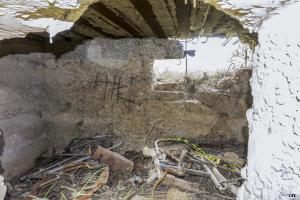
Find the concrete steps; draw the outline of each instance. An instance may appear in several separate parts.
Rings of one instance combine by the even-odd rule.
[[[158,83],[155,85],[154,86],[154,90],[157,91],[178,91],[179,89],[179,87],[181,83],[179,82],[169,82],[167,83]]]
[[[184,100],[185,98],[185,93],[180,91],[153,91],[152,94],[152,98],[150,98],[154,100],[167,101],[175,101]]]

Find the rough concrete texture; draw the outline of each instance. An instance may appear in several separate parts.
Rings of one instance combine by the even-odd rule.
[[[26,59],[26,57],[18,56],[10,56],[1,59],[1,63],[0,100],[0,121],[1,135],[3,135],[4,145],[3,153],[1,158],[2,166],[5,170],[6,176],[9,176],[21,173],[29,169],[33,166],[25,163],[33,163],[35,159],[39,154],[47,149],[47,142],[46,138],[47,130],[47,123],[43,118],[43,108],[47,103],[45,92],[46,87],[44,77],[43,67],[36,64],[35,61]]]
[[[239,199],[244,200],[251,199],[255,200],[260,199],[271,200],[300,199],[300,193],[300,116],[299,112],[300,100],[299,92],[300,78],[300,70],[299,66],[300,60],[300,29],[295,27],[293,23],[286,23],[292,19],[299,19],[300,15],[299,11],[300,7],[300,3],[297,3],[281,10],[278,15],[265,22],[260,31],[259,44],[261,45],[256,48],[252,64],[254,68],[253,77],[251,81],[253,100],[253,107],[248,113],[248,117],[250,128],[248,155],[248,162],[247,166],[243,171],[243,175],[247,180],[240,190]]]
[[[2,166],[4,170],[4,177],[9,178],[22,174],[32,167],[36,158],[54,146],[61,149],[74,137],[88,136],[97,132],[108,133],[114,133],[113,127],[122,112],[129,113],[137,107],[151,89],[151,67],[153,59],[174,58],[181,58],[183,54],[180,43],[173,41],[151,39],[147,40],[103,40],[99,39],[88,42],[82,46],[78,46],[76,50],[57,59],[53,55],[45,53],[36,53],[28,55],[14,55],[3,57],[0,61],[1,75],[0,88],[0,126],[5,145],[1,157]],[[113,81],[120,82],[119,89],[117,87],[112,91]],[[106,76],[108,81],[106,93],[104,92]]]
[[[182,92],[174,92],[177,94],[155,95],[152,82],[152,71],[154,59],[179,58],[183,56],[182,48],[179,42],[174,41],[151,39],[144,40],[136,39],[111,40],[107,39],[94,39],[79,46],[73,51],[57,59],[50,54],[35,53],[28,55],[18,55],[5,57],[0,60],[1,72],[1,119],[0,124],[4,134],[5,145],[4,152],[1,158],[5,177],[10,178],[21,174],[33,166],[35,160],[39,155],[47,150],[51,152],[54,147],[59,152],[73,137],[84,137],[96,134],[106,134],[111,133],[124,137],[124,149],[141,149],[147,133],[155,122],[160,121],[154,129],[148,141],[173,135],[199,139],[206,142],[223,142],[229,139],[244,143],[245,112],[249,107],[243,107],[244,97],[237,101],[236,97],[229,97],[216,93],[212,95],[201,94],[199,99],[186,100]],[[219,97],[222,99],[214,104],[208,103]],[[237,112],[238,106],[242,106],[243,111]],[[248,79],[243,81],[248,84]],[[231,108],[226,108],[228,103]],[[222,103],[222,107],[217,109]]]
[[[26,36],[26,32],[35,35],[39,35],[39,32],[48,31],[49,37],[43,37],[45,41],[50,39],[51,42],[57,40],[73,40],[99,37],[110,38],[145,38],[154,37],[163,38],[194,37],[199,35],[206,36],[217,35],[231,37],[233,36],[240,37],[242,42],[252,44],[253,41],[257,41],[256,35],[243,28],[242,24],[238,20],[219,10],[201,1],[197,1],[197,5],[193,6],[191,1],[185,2],[181,0],[117,0],[113,1],[107,0],[82,0],[78,1],[74,0],[50,1],[33,0],[33,1],[26,0],[22,1],[16,0],[13,1],[7,0],[0,1],[0,39]],[[58,33],[57,38],[53,37]]]
[[[154,90],[159,91],[178,91],[178,89],[181,84],[180,82],[168,82],[164,83],[158,82],[158,83],[154,85]]]
[[[252,104],[252,99],[250,86],[249,81],[251,77],[252,71],[251,69],[240,69],[223,79],[218,82],[217,88],[209,88],[203,89],[196,93],[194,97],[200,101],[200,102],[216,112],[218,116],[218,120],[211,131],[210,134],[214,135],[214,139],[217,141],[222,141],[222,138],[229,139],[227,140],[234,139],[245,144],[246,144],[248,140],[248,124],[247,120],[245,116],[246,111]]]
[[[55,35],[59,30],[65,30],[70,28],[63,25],[68,21],[73,22],[80,17],[90,4],[98,2],[104,3],[110,10],[114,14],[123,18],[126,23],[131,24],[133,28],[139,27],[138,31],[142,28],[143,36],[153,36],[152,29],[129,1],[125,0],[117,0],[113,1],[105,0],[61,0],[57,1],[51,0],[1,0],[0,7],[0,38],[25,37],[29,32],[53,31]],[[233,0],[207,0],[187,1],[187,6],[184,0],[140,0],[141,4],[149,4],[153,9],[153,17],[149,16],[145,18],[151,21],[157,20],[164,31],[167,35],[176,33],[180,26],[186,27],[181,31],[187,33],[190,28],[191,33],[197,29],[202,29],[203,25],[210,21],[209,17],[204,17],[211,14],[215,15],[217,9],[219,13],[227,13],[228,15],[241,21],[244,26],[256,30],[264,19],[268,18],[271,12],[275,12],[277,8],[282,6],[287,3],[295,2],[297,0],[275,0],[271,1],[267,0],[252,1],[246,0],[237,1]],[[97,27],[94,31],[91,27],[97,24],[105,30],[110,25],[109,32],[117,23],[112,18],[95,14],[91,8],[84,18],[89,22],[82,26],[77,26],[75,29],[85,35],[102,35],[97,31]],[[237,31],[242,31],[238,27],[233,33],[231,28],[235,26],[235,21],[227,19],[225,25],[221,23],[221,29],[229,28],[227,31],[221,33],[229,34],[233,34]],[[120,33],[124,36],[130,34],[121,28],[117,27]],[[180,21],[186,20],[186,25],[179,25]],[[208,12],[207,6],[209,3],[213,9]],[[192,4],[196,3],[195,9]],[[147,15],[145,11],[141,13]]]

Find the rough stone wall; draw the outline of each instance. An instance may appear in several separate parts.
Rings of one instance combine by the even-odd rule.
[[[240,190],[239,199],[243,200],[252,199],[264,199],[268,200],[279,199],[300,199],[300,193],[300,115],[299,111],[300,101],[300,56],[300,29],[290,22],[299,18],[300,3],[296,3],[281,10],[278,15],[270,19],[264,23],[259,33],[259,41],[260,45],[256,48],[254,58],[252,64],[254,68],[253,77],[251,82],[253,98],[253,108],[248,111],[248,117],[250,128],[248,155],[248,162],[247,166],[243,171],[243,175],[247,180]]]
[[[252,100],[250,84],[249,82],[252,72],[251,68],[241,68],[237,70],[226,74],[218,80],[214,77],[201,83],[194,80],[187,80],[183,82],[159,82],[154,85],[154,90],[152,102],[156,106],[148,107],[157,115],[153,115],[155,119],[159,118],[163,120],[162,126],[170,133],[183,135],[196,138],[200,143],[205,143],[224,144],[224,141],[229,142],[229,141],[240,144],[247,144],[248,140],[248,124],[245,113],[252,106]],[[170,110],[163,116],[164,110]],[[245,146],[244,152],[247,151]]]
[[[52,106],[56,108],[67,106],[60,111],[50,112],[48,118],[51,125],[51,136],[55,136],[52,143],[62,149],[71,138],[81,136],[88,133],[93,134],[97,132],[118,134],[124,138],[125,149],[141,149],[146,135],[154,123],[159,122],[151,135],[149,142],[159,137],[176,136],[195,138],[209,143],[222,142],[226,140],[234,140],[240,143],[247,143],[247,123],[245,115],[246,111],[249,107],[248,99],[249,89],[249,73],[238,83],[232,83],[241,86],[248,85],[242,95],[232,96],[230,90],[224,93],[211,91],[207,93],[201,93],[192,100],[186,100],[185,94],[180,92],[165,92],[153,91],[152,75],[153,59],[174,58],[182,56],[173,46],[161,49],[161,45],[166,46],[158,40],[144,40],[122,40],[118,42],[111,40],[98,40],[86,45],[82,45],[72,52],[62,57],[56,61],[56,65],[49,63],[48,69],[55,74],[48,77],[48,85],[53,86],[53,97],[63,97],[59,100],[60,104]]]
[[[150,40],[115,40],[95,39],[77,47],[73,52],[66,54],[59,59],[48,53],[37,53],[26,55],[13,55],[4,57],[0,59],[1,78],[0,83],[0,121],[1,135],[4,139],[4,147],[1,157],[1,163],[4,170],[4,177],[9,178],[20,175],[33,167],[35,159],[45,152],[53,149],[60,150],[74,137],[85,137],[97,133],[115,133],[114,126],[126,121],[130,123],[135,122],[137,127],[142,123],[141,117],[130,113],[137,112],[142,112],[140,107],[143,100],[151,90],[152,76],[151,72],[153,59],[180,58],[184,55],[180,43],[175,41],[148,39]],[[132,132],[121,132],[127,134]],[[122,113],[129,113],[123,116]]]
[[[26,59],[26,56],[8,56],[1,59],[0,64],[1,75],[0,82],[0,126],[1,136],[4,140],[4,144],[3,153],[1,157],[2,166],[5,170],[6,177],[29,169],[31,166],[25,163],[33,163],[40,153],[47,150],[47,141],[46,137],[47,133],[47,122],[44,120],[42,111],[47,101],[44,91],[46,87],[44,77],[43,67],[36,64],[35,60],[30,60]]]
[[[247,143],[244,134],[246,125],[245,112],[248,108],[245,97],[238,99],[234,96],[229,96],[225,93],[216,92],[199,94],[194,100],[187,100],[182,92],[159,92],[153,90],[152,71],[154,59],[179,58],[183,56],[182,48],[179,42],[174,41],[151,39],[144,40],[136,39],[111,40],[107,39],[95,39],[78,46],[75,50],[58,58],[50,54],[44,53],[36,53],[28,55],[11,55],[0,59],[1,81],[1,116],[0,127],[3,131],[5,143],[4,153],[1,158],[5,177],[10,178],[21,174],[33,166],[36,158],[44,152],[53,150],[60,151],[75,137],[85,137],[97,134],[108,134],[112,133],[123,137],[124,143],[123,149],[138,149],[142,148],[146,135],[154,123],[160,121],[151,134],[149,141],[159,138],[174,135],[198,139],[209,143],[226,141],[231,139],[241,143]],[[247,86],[249,76],[243,80]],[[236,109],[242,109],[239,113]],[[22,165],[18,164],[22,161]]]
[[[252,103],[251,89],[249,81],[252,74],[252,70],[248,68],[242,68],[224,77],[218,81],[216,88],[209,88],[199,92],[196,97],[202,103],[215,111],[218,115],[217,119],[218,119],[213,128],[210,132],[210,137],[216,141],[233,140],[237,143],[247,144],[248,140],[248,124],[247,119],[245,115],[246,111],[251,107]]]
[[[180,44],[174,41],[170,42],[166,40],[109,40],[101,39],[93,40],[90,44],[80,46],[74,51],[57,60],[55,65],[50,62],[47,69],[55,74],[48,76],[48,85],[51,85],[54,97],[61,97],[59,105],[65,105],[62,110],[55,112],[50,108],[48,118],[52,126],[51,135],[56,137],[51,139],[59,147],[63,147],[72,137],[79,137],[84,134],[107,133],[112,133],[124,136],[128,135],[132,138],[147,132],[145,129],[145,122],[146,108],[145,103],[149,97],[152,90],[152,67],[154,59],[173,58],[182,57],[182,50]],[[59,139],[64,136],[63,140]]]

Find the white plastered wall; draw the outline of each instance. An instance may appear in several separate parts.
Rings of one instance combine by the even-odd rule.
[[[285,199],[300,199],[300,28],[299,24],[300,16],[300,3],[295,3],[279,10],[279,14],[264,22],[259,32],[259,45],[255,50],[252,63],[253,69],[253,76],[251,81],[252,93],[254,100],[252,109],[248,111],[247,115],[250,127],[250,131],[248,153],[248,164],[243,171],[243,177],[248,180],[244,184],[240,189],[238,199],[244,200],[251,199],[263,199],[270,200]]]

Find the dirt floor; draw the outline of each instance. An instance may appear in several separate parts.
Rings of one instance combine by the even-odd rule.
[[[24,176],[11,182],[8,186],[8,199],[48,200],[54,200],[58,199],[65,200],[106,199],[119,200],[131,199],[135,200],[158,199],[210,199],[214,200],[223,199],[234,199],[235,194],[228,188],[221,192],[217,189],[211,178],[187,174],[179,176],[176,175],[175,182],[169,180],[175,172],[169,169],[161,170],[162,176],[152,181],[149,181],[151,174],[155,173],[156,166],[153,157],[149,157],[142,151],[124,151],[120,148],[122,144],[122,140],[113,136],[98,137],[73,140],[66,148],[64,152],[59,154],[55,152],[50,156],[40,158],[37,162],[36,168]],[[207,165],[211,167],[215,166],[231,185],[240,186],[243,181],[240,177],[239,168],[236,170],[229,169],[229,165],[236,162],[229,162],[225,165],[221,164],[224,157],[230,151],[229,155],[235,155],[236,159],[242,161],[246,157],[243,147],[229,143],[223,145],[197,144],[198,152],[202,151],[206,153],[201,155],[209,161]],[[161,152],[171,152],[175,158],[178,154],[180,160],[185,148],[187,151],[187,155],[183,160],[183,165],[186,169],[190,169],[204,171],[203,165],[191,157],[193,151],[190,147],[195,144],[190,141],[176,138],[176,140],[164,142],[159,148]],[[111,149],[113,156],[106,160],[107,153],[97,160],[95,154],[99,145],[107,149]],[[172,159],[177,159],[168,156],[160,161],[172,163]],[[216,162],[207,155],[216,155],[222,161]],[[134,164],[132,169],[127,170],[126,165]]]

